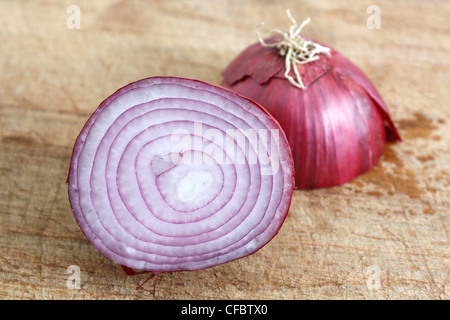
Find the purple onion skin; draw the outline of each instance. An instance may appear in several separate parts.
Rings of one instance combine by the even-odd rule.
[[[297,66],[305,86],[304,90],[294,87],[284,76],[284,58],[278,55],[275,48],[268,48],[256,43],[243,51],[223,72],[224,86],[259,103],[271,113],[284,130],[292,149],[296,174],[296,189],[316,189],[341,185],[372,169],[381,157],[386,140],[401,140],[400,135],[381,96],[367,76],[342,54],[331,48],[329,55],[321,55],[319,60]],[[269,44],[277,38],[273,37],[265,41]],[[295,76],[291,70],[291,76]]]

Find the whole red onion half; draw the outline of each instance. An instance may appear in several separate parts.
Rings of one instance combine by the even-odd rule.
[[[368,77],[357,67],[343,55],[331,48],[328,53],[318,55],[319,59],[311,62],[296,65],[304,85],[303,90],[291,84],[285,76],[286,60],[275,47],[263,46],[259,42],[250,46],[237,56],[223,72],[223,85],[242,95],[254,100],[259,103],[272,114],[284,130],[291,147],[295,164],[296,178],[296,187],[300,189],[313,189],[341,185],[370,170],[377,162],[382,154],[387,136],[395,140],[401,139],[384,101]],[[280,42],[281,36],[274,36],[264,40],[269,45]],[[295,79],[295,73],[291,70],[288,74]],[[317,42],[305,37],[308,41]]]
[[[294,188],[293,160],[286,138],[276,121],[259,105],[226,89],[195,80],[171,77],[157,77],[140,80],[123,87],[104,101],[91,116],[79,135],[74,146],[68,181],[69,198],[74,216],[84,234],[97,250],[115,263],[124,266],[126,271],[132,269],[151,271],[155,273],[171,271],[196,270],[214,266],[252,254],[269,242],[278,232],[288,212]]]

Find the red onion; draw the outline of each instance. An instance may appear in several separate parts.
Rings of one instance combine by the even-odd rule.
[[[223,72],[224,86],[259,103],[271,113],[284,130],[291,147],[295,164],[296,178],[296,187],[300,189],[313,189],[341,185],[370,170],[377,162],[382,154],[387,136],[386,129],[390,138],[401,140],[387,107],[381,96],[366,75],[346,58],[335,50],[299,35],[301,30],[309,20],[299,26],[287,12],[293,23],[289,33],[284,34],[275,30],[277,34],[250,46],[237,56]]]
[[[86,237],[100,253],[117,264],[122,265],[127,273],[132,269],[160,272],[203,269],[243,257],[255,252],[266,244],[277,234],[288,212],[294,187],[293,161],[286,138],[276,121],[259,105],[226,89],[195,80],[166,77],[156,77],[141,80],[125,86],[106,99],[91,116],[78,137],[74,146],[68,181],[69,199],[76,220]]]

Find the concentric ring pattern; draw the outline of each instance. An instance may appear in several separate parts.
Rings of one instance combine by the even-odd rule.
[[[285,137],[278,125],[260,106],[225,89],[195,80],[167,77],[142,79],[124,87],[105,100],[92,115],[80,133],[74,147],[68,182],[70,204],[77,222],[85,235],[98,251],[115,263],[135,269],[158,272],[202,269],[240,258],[255,252],[270,241],[277,233],[288,212],[294,186],[292,157]]]

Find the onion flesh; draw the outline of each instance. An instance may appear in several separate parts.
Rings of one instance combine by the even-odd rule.
[[[294,173],[292,156],[285,136],[278,124],[261,106],[226,89],[196,80],[171,77],[155,77],[141,80],[123,87],[101,103],[89,119],[79,135],[74,146],[68,181],[69,200],[76,220],[86,237],[100,253],[115,263],[130,269],[161,272],[203,269],[244,257],[257,251],[275,236],[286,218],[294,189]]]

